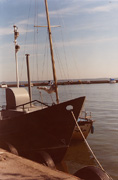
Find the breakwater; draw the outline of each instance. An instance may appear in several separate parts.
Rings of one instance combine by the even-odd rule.
[[[85,84],[98,84],[111,83],[110,80],[78,80],[70,81],[72,80],[68,81],[69,80],[65,81],[61,80],[63,81],[58,81],[57,84],[60,85],[70,85]],[[43,82],[35,82],[31,83],[31,86],[46,86],[50,85],[49,82],[50,81],[47,81]],[[6,83],[7,87],[17,87],[17,84],[15,83]],[[20,87],[27,87],[28,85],[28,83],[20,83]],[[0,88],[4,87],[4,85],[3,87],[1,83]],[[116,80],[116,83],[118,83],[118,80]]]

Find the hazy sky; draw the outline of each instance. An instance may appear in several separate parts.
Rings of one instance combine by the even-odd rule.
[[[52,36],[54,47],[55,62],[57,73],[57,79],[63,79],[70,78],[74,79],[89,78],[102,78],[118,77],[118,0],[114,1],[110,0],[48,0],[49,13],[51,25],[59,25],[62,27],[54,28],[52,26]],[[18,26],[18,30],[20,34],[17,41],[20,46],[19,52],[17,53],[19,66],[19,74],[20,80],[26,80],[26,74],[25,55],[26,53],[30,54],[30,62],[31,76],[32,80],[52,79],[51,67],[48,48],[48,37],[46,28],[34,28],[34,25],[46,25],[44,2],[44,0],[0,0],[0,81],[15,81],[15,63],[13,25]]]

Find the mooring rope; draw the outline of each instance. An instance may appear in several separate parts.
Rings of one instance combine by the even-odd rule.
[[[83,138],[83,139],[87,146],[89,150],[93,156],[100,168],[105,172],[109,179],[110,178],[112,180],[114,180],[110,177],[111,176],[107,174],[107,173],[102,166],[95,155],[87,141],[86,138],[85,138],[83,133],[78,123],[77,122],[76,118],[72,110],[71,113],[76,124]]]

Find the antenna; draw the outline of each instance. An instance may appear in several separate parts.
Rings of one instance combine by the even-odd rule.
[[[20,47],[17,43],[17,39],[19,35],[19,34],[18,30],[17,32],[18,28],[15,24],[13,27],[14,27],[14,40],[15,50],[15,54],[16,68],[16,77],[17,87],[19,87],[19,79],[18,70],[18,66],[17,53],[20,48]]]

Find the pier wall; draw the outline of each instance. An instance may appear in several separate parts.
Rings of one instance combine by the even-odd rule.
[[[56,180],[54,179],[63,180],[81,180],[81,179],[77,177],[57,170],[52,170],[52,169],[35,162],[29,160],[15,155],[8,152],[2,149],[0,149],[0,179],[2,180],[6,180],[10,179],[15,180],[34,180]]]

